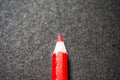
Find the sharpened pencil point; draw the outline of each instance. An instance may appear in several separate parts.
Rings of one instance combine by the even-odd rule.
[[[60,33],[58,36],[58,42],[62,42],[63,40],[62,35]]]

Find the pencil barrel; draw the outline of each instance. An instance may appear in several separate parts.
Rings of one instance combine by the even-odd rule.
[[[68,54],[66,53],[58,52],[60,53],[55,54],[57,53],[53,53],[52,58],[52,80],[68,80]]]

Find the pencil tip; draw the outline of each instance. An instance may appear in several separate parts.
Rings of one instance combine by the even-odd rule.
[[[54,53],[58,54],[56,53],[62,52],[67,53],[64,43],[63,39],[61,34],[58,35],[58,40],[55,47],[54,52]]]
[[[58,42],[64,41],[63,40],[63,39],[61,34],[59,34],[58,37]]]

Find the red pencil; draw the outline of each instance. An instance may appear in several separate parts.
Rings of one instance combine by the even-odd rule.
[[[58,40],[55,47],[54,51],[52,55],[52,80],[68,80],[68,54],[65,47],[64,42],[62,38],[62,35],[59,35],[58,38]]]

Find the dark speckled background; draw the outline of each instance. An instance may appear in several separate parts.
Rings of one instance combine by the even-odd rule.
[[[0,0],[0,80],[51,80],[51,55],[55,45],[58,33],[62,33],[65,41],[66,47],[69,53],[69,80],[120,80],[120,23],[120,0]]]

